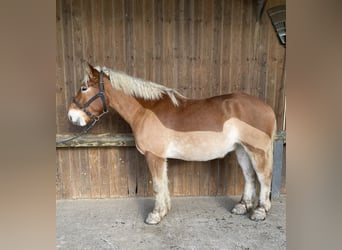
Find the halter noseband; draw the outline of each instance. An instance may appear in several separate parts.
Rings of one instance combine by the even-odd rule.
[[[87,115],[93,119],[93,122],[87,127],[77,135],[60,141],[57,141],[56,144],[59,144],[68,142],[73,140],[85,134],[91,129],[95,126],[96,122],[106,113],[108,112],[107,106],[106,104],[104,92],[103,72],[101,69],[100,73],[100,77],[99,92],[88,100],[85,104],[82,105],[75,100],[75,98],[73,98],[73,103],[80,109],[84,111]],[[91,103],[97,99],[97,98],[101,98],[101,99],[103,106],[103,111],[100,115],[96,116],[86,109]]]
[[[84,112],[91,118],[95,120],[99,120],[99,118],[108,112],[104,94],[104,91],[103,72],[101,69],[100,74],[100,78],[99,89],[100,91],[95,95],[89,99],[86,103],[82,105],[75,100],[75,98],[73,98],[73,103],[80,109]],[[91,103],[97,99],[97,98],[101,98],[101,99],[103,106],[103,113],[97,116],[93,114],[89,111],[86,109]]]

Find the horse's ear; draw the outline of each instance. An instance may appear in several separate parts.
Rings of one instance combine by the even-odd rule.
[[[86,72],[93,81],[98,82],[95,80],[99,79],[99,73],[90,63],[86,62],[85,65],[85,70]]]

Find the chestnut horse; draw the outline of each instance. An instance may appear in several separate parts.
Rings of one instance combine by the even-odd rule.
[[[276,128],[276,119],[272,108],[260,100],[247,94],[237,93],[212,97],[207,99],[188,99],[172,89],[158,84],[129,76],[123,73],[104,68],[87,65],[85,68],[86,74],[81,87],[70,106],[68,114],[69,119],[73,124],[84,126],[90,123],[92,119],[97,119],[107,111],[107,105],[119,113],[131,127],[134,135],[137,149],[141,154],[145,155],[153,180],[153,189],[155,193],[155,205],[153,211],[148,214],[145,222],[149,224],[158,224],[171,208],[171,202],[168,188],[167,165],[167,158],[172,158],[190,161],[206,161],[223,157],[231,151],[235,151],[245,179],[244,191],[240,202],[234,206],[231,213],[243,215],[249,212],[252,220],[264,220],[271,206],[270,193],[273,159],[273,140]],[[255,203],[256,195],[255,181],[256,177],[260,184],[260,189],[257,203]]]

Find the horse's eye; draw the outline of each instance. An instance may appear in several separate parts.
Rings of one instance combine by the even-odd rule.
[[[81,89],[81,91],[87,91],[88,88],[86,86],[82,86]]]

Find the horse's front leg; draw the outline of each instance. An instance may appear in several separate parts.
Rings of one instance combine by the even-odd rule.
[[[166,159],[156,156],[150,152],[146,152],[145,156],[152,176],[153,184],[153,189],[155,193],[155,206],[152,212],[149,213],[147,217],[145,222],[148,224],[158,224],[171,208],[171,204],[170,199],[168,187],[167,168],[167,163]]]

